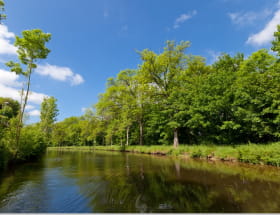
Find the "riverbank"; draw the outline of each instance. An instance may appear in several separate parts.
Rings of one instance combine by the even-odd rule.
[[[196,158],[212,160],[217,160],[226,161],[237,162],[237,161],[246,163],[268,165],[276,166],[280,167],[280,142],[273,143],[264,145],[258,144],[251,144],[232,146],[203,145],[182,145],[177,148],[170,146],[126,146],[124,147],[115,145],[109,146],[72,146],[60,147],[58,148],[65,150],[79,150],[90,151],[94,150],[115,151],[122,151],[134,153],[152,154],[159,155],[164,155],[183,156],[192,158]],[[49,147],[48,150],[56,149],[59,147],[53,147]]]

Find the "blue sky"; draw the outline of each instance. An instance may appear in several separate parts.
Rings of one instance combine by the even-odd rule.
[[[158,52],[162,51],[165,40],[190,41],[192,46],[186,52],[205,57],[208,63],[214,62],[218,55],[223,52],[234,54],[241,51],[246,56],[261,48],[269,48],[273,33],[280,21],[280,2],[276,0],[127,0],[52,0],[45,1],[31,0],[6,0],[6,13],[8,18],[0,28],[0,96],[8,96],[18,99],[18,90],[23,80],[14,74],[7,72],[8,68],[4,66],[4,62],[16,58],[15,49],[13,45],[14,35],[20,35],[22,30],[39,28],[52,34],[52,39],[47,46],[52,50],[48,58],[39,62],[39,67],[32,76],[32,93],[27,111],[31,114],[29,122],[35,122],[39,120],[40,103],[44,96],[53,96],[58,99],[58,107],[60,111],[58,120],[62,120],[67,117],[81,115],[84,108],[89,107],[97,102],[98,94],[104,91],[107,78],[114,76],[120,71],[129,68],[136,68],[141,62],[136,50],[141,50],[148,48]]]

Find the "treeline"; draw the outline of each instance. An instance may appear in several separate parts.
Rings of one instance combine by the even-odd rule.
[[[45,97],[41,105],[41,118],[40,122],[28,125],[22,124],[20,128],[18,128],[18,125],[20,113],[20,103],[10,98],[6,98],[0,97],[0,169],[5,168],[8,163],[12,163],[25,161],[36,158],[41,155],[45,152],[47,146],[51,144],[50,141],[50,135],[52,131],[54,122],[55,122],[58,111],[56,103],[56,99],[53,97]],[[21,129],[20,137],[17,142],[17,129]],[[28,114],[25,114],[25,118],[28,118]]]
[[[173,144],[176,148],[179,144],[238,144],[251,142],[256,143],[263,143],[279,141],[280,133],[280,64],[279,60],[280,42],[280,26],[275,34],[275,39],[272,43],[272,49],[277,56],[273,55],[266,49],[258,50],[246,58],[240,52],[234,56],[222,54],[214,64],[207,65],[204,57],[186,54],[186,50],[189,46],[189,42],[182,42],[177,44],[173,41],[167,41],[162,53],[156,53],[148,49],[139,52],[142,62],[137,69],[128,69],[120,72],[117,77],[108,79],[106,91],[99,96],[99,101],[81,117],[72,117],[55,124],[52,143],[57,146],[74,145],[142,145]]]

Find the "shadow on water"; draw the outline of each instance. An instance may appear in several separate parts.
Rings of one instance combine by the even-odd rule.
[[[146,155],[112,152],[83,152],[49,151],[41,162],[26,164],[5,174],[0,180],[0,212],[280,212],[280,205],[278,200],[280,196],[280,168],[264,166],[255,166],[243,164],[210,163],[205,161],[174,159],[167,157],[157,157]]]

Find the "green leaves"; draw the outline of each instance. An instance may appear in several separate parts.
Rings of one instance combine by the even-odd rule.
[[[36,66],[34,62],[39,59],[45,59],[49,53],[50,51],[49,49],[45,47],[45,43],[48,42],[51,38],[51,34],[42,32],[42,30],[38,29],[35,29],[31,30],[26,30],[22,32],[22,37],[16,36],[15,45],[18,48],[17,53],[18,51],[18,56],[22,64],[29,65],[30,68],[36,68]]]
[[[14,72],[18,75],[22,75],[27,76],[27,73],[25,72],[23,72],[23,70],[20,64],[18,63],[12,62],[14,61],[10,61],[6,63],[6,66],[10,67],[11,72]]]
[[[278,31],[274,32],[274,38],[275,38],[272,42],[272,46],[271,50],[278,53],[277,54],[279,57],[280,55],[280,25],[277,26],[277,30]]]
[[[56,120],[57,115],[58,117],[58,111],[56,102],[58,100],[53,97],[45,97],[41,105],[40,120],[41,118],[40,125],[41,129],[44,134],[46,141],[46,142],[50,142],[51,135],[53,130],[54,123]]]
[[[125,142],[131,144],[142,144],[144,138],[146,145],[157,144],[178,144],[178,137],[181,143],[194,144],[192,143],[238,144],[246,142],[267,142],[280,140],[280,66],[275,56],[271,55],[265,48],[251,54],[246,60],[241,52],[232,57],[224,52],[213,65],[207,65],[204,57],[184,53],[189,46],[189,42],[182,42],[177,44],[173,41],[168,41],[160,54],[148,49],[139,52],[142,61],[137,70],[126,69],[118,73],[117,77],[108,79],[105,92],[100,95],[98,103],[95,105],[96,111],[88,120],[86,116],[77,120],[75,124],[67,124],[69,120],[56,124],[56,133],[65,144],[71,144],[71,140],[78,139],[76,144],[81,144],[82,140],[89,140],[97,144],[104,145],[113,144],[124,145]],[[65,132],[68,128],[69,126],[73,130]],[[67,142],[63,136],[69,138]]]
[[[3,11],[6,10],[4,8],[5,4],[3,0],[0,0],[0,23],[1,25],[1,21],[6,19],[7,17],[5,13],[4,15]]]

